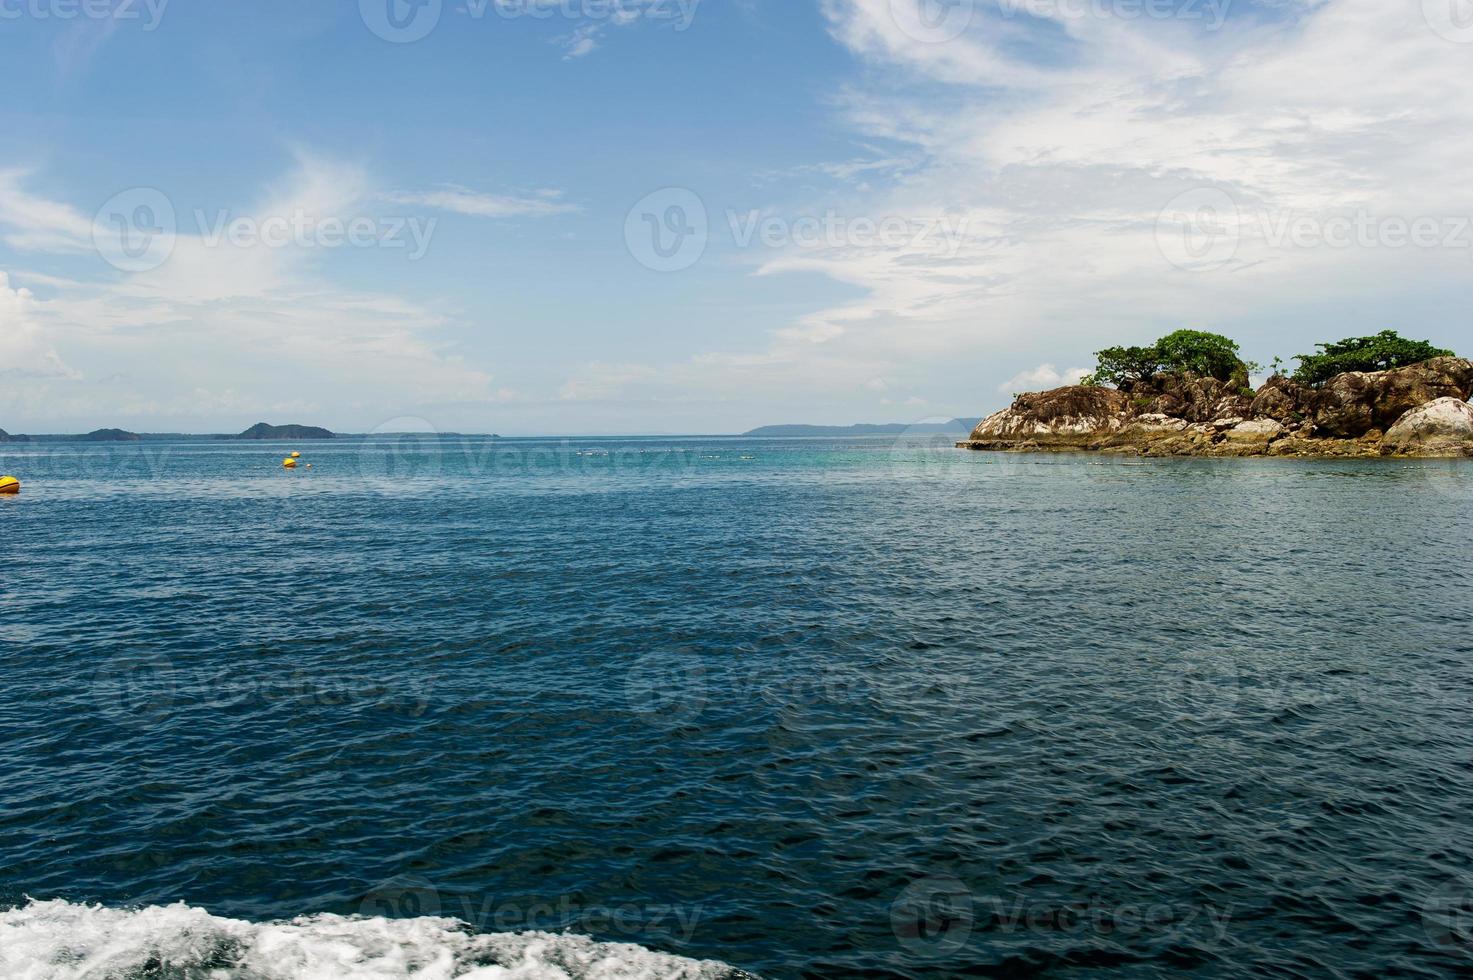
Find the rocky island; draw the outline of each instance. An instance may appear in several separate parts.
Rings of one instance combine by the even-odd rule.
[[[201,435],[180,433],[136,433],[116,428],[99,429],[85,434],[62,434],[40,435],[11,434],[0,428],[0,443],[53,442],[134,442],[148,440],[307,440],[337,439],[337,434],[325,428],[295,424],[273,425],[261,422],[238,434]]]
[[[334,439],[336,434],[324,428],[297,424],[273,425],[263,422],[259,422],[241,433],[230,438],[242,440],[299,440]]]
[[[1252,365],[1237,359],[1237,345],[1226,338],[1195,331],[1179,331],[1147,348],[1115,348],[1100,352],[1100,369],[1077,385],[1017,396],[1011,406],[981,421],[960,449],[1021,451],[1103,451],[1148,456],[1473,457],[1473,362],[1423,342],[1407,341],[1392,332],[1322,345],[1320,354],[1299,356],[1301,367],[1291,376],[1278,370],[1256,391],[1247,384]],[[1380,370],[1340,370],[1368,366]]]

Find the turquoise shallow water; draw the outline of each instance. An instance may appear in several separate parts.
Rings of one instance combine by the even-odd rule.
[[[542,441],[411,438],[288,444],[0,445],[0,469],[26,481],[21,497],[1,500],[0,907],[50,898],[134,908],[181,902],[257,923],[311,913],[455,917],[479,933],[566,929],[783,977],[1015,975],[1451,975],[1473,968],[1473,571],[1473,466],[1459,462],[1156,461],[960,453],[938,441],[685,439]],[[314,468],[287,474],[278,461],[294,447]]]

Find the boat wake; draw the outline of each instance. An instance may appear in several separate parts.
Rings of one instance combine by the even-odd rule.
[[[35,901],[0,913],[0,975],[11,980],[352,980],[449,980],[737,980],[751,976],[716,961],[699,961],[655,952],[633,944],[600,943],[583,936],[537,932],[475,935],[458,920],[442,918],[388,919],[317,914],[281,922],[257,923],[220,917],[182,903],[127,910],[54,901]]]

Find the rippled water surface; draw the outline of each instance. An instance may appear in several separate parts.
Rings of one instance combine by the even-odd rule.
[[[453,438],[268,444],[0,445],[0,469],[25,481],[21,497],[0,500],[0,738],[0,908],[51,898],[131,910],[180,902],[258,924],[305,915],[453,916],[479,934],[569,930],[779,977],[1014,975],[1451,975],[1473,969],[1473,469],[1466,463],[1135,460],[961,453],[932,441],[594,440],[564,443]],[[284,472],[281,454],[295,447],[313,467]]]

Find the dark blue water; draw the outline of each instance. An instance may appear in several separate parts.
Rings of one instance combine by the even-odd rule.
[[[26,482],[21,497],[0,500],[0,739],[0,908],[36,898],[134,908],[183,901],[222,916],[263,921],[314,913],[456,917],[478,932],[569,931],[727,963],[769,977],[1098,975],[1447,976],[1473,967],[1473,468],[1465,463],[1134,460],[969,454],[928,442],[695,440],[504,442],[414,439],[279,445],[212,443],[0,446],[0,470]],[[279,459],[294,447],[314,468],[285,473]]]

